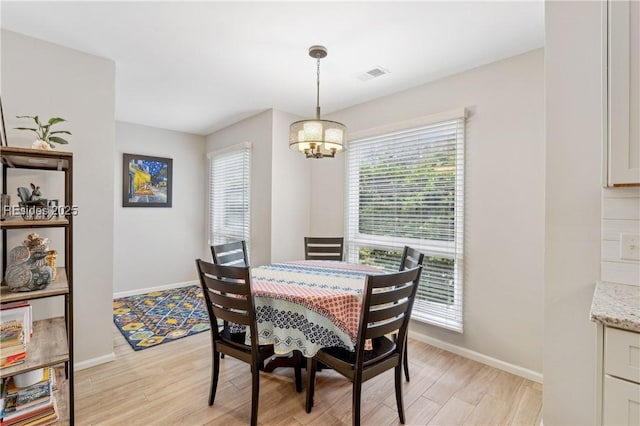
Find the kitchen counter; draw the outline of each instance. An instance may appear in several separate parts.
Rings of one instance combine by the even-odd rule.
[[[640,332],[640,286],[628,285],[604,282],[598,282],[595,289],[590,312],[591,320],[602,323],[604,325],[632,331],[636,332]]]

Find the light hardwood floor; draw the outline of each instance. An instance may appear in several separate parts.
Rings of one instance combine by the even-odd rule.
[[[228,356],[222,361],[220,381],[214,407],[207,406],[210,378],[210,336],[207,332],[137,352],[133,351],[114,327],[115,361],[78,372],[76,376],[76,425],[243,425],[249,423],[251,386],[249,366]],[[410,339],[409,348],[411,380],[403,387],[406,421],[410,425],[539,425],[542,400],[542,385]],[[261,373],[258,423],[268,425],[351,425],[351,388],[349,383],[333,371],[323,370],[317,374],[315,404],[312,413],[306,414],[304,407],[305,392],[295,393],[292,370],[279,368],[273,373]],[[393,373],[389,372],[363,384],[362,425],[399,425],[395,401]]]

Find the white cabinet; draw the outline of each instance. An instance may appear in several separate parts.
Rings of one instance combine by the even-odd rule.
[[[604,75],[604,87],[606,108],[605,133],[604,168],[606,172],[604,176],[606,186],[619,186],[640,185],[640,2],[625,0],[609,0],[606,5],[604,25],[605,31],[604,50],[605,54],[603,60],[606,65]]]
[[[603,400],[602,413],[602,421],[604,425],[640,425],[640,333],[604,326],[604,371],[602,396]]]

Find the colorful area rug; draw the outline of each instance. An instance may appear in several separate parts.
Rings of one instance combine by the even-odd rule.
[[[113,315],[114,323],[134,350],[140,350],[155,346],[208,330],[210,326],[206,307],[200,286],[194,285],[191,286],[114,299],[113,304]]]

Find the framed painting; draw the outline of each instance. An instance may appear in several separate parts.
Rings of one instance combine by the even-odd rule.
[[[123,153],[123,207],[172,207],[172,159],[142,155]]]

